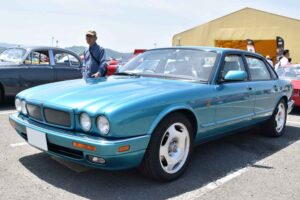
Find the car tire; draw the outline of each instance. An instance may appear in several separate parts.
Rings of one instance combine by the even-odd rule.
[[[150,140],[148,147],[146,151],[142,162],[139,168],[142,174],[152,179],[163,182],[172,181],[176,179],[182,175],[186,169],[190,161],[192,155],[194,144],[194,128],[191,123],[186,116],[180,113],[174,113],[164,118],[159,124],[154,131]]]
[[[283,99],[281,99],[277,105],[270,120],[267,121],[262,127],[263,134],[267,136],[274,137],[279,137],[283,135],[285,131],[286,120],[287,116],[287,105],[285,100]]]
[[[4,99],[4,93],[1,87],[1,83],[0,86],[0,103],[3,103]]]

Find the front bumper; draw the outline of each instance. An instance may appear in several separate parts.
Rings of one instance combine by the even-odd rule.
[[[16,113],[9,117],[10,122],[20,136],[27,140],[27,136],[26,127],[46,134],[48,149],[47,153],[54,156],[73,161],[74,162],[85,165],[98,168],[112,170],[116,170],[132,168],[139,166],[142,160],[150,139],[150,135],[146,135],[123,139],[118,139],[110,140],[94,136],[90,136],[83,133],[78,133],[51,127],[33,121],[23,116]],[[72,145],[73,142],[77,142],[96,147],[96,151],[91,151],[77,148]],[[100,157],[106,160],[106,164],[97,164],[88,160],[88,155]],[[118,153],[118,148],[126,145],[130,145],[130,150],[123,153]]]
[[[289,100],[288,102],[288,106],[287,113],[290,113],[294,107],[295,103],[295,101],[293,100]]]

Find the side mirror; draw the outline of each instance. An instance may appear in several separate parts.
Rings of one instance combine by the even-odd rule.
[[[233,70],[231,70],[225,75],[224,80],[225,82],[236,81],[245,81],[243,80],[247,79],[247,72],[243,71]]]

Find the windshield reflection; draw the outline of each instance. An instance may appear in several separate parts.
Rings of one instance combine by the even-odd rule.
[[[158,77],[168,77],[176,79],[188,79],[193,80],[208,81],[209,78],[215,64],[217,57],[217,53],[208,51],[175,48],[173,49],[165,49],[151,50],[141,54],[129,62],[122,68],[118,71],[124,75],[125,73],[130,74],[134,74],[151,76]]]
[[[0,54],[0,62],[8,62],[16,64],[21,64],[21,63],[23,60],[23,58],[26,52],[26,50],[21,48],[10,48],[12,49],[8,49],[4,51]]]

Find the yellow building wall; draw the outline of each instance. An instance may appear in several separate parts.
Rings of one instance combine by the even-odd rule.
[[[173,46],[178,45],[180,37],[180,45],[195,46],[215,46],[217,40],[243,40],[250,39],[259,41],[268,40],[276,40],[276,36],[281,36],[285,42],[285,48],[290,50],[293,63],[300,63],[300,20],[293,19],[257,10],[249,8],[246,8],[241,10],[197,27],[191,29],[175,35],[174,34],[172,42]]]

